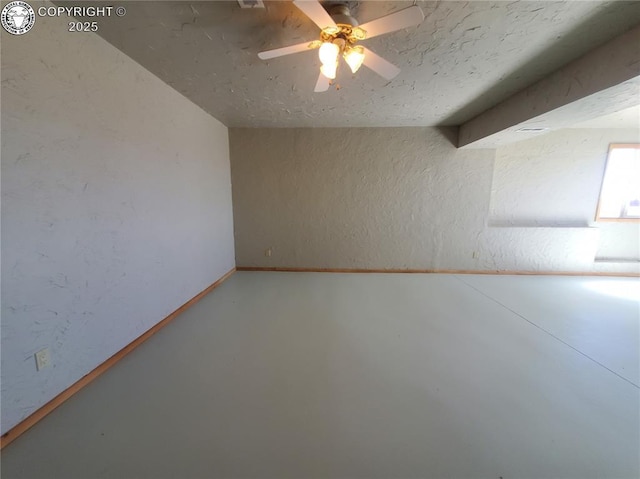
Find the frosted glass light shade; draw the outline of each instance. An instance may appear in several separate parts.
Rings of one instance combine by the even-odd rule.
[[[335,79],[336,75],[336,72],[338,64],[339,63],[336,62],[332,63],[326,63],[322,65],[320,69],[322,74],[326,77],[330,79]]]
[[[337,62],[338,57],[339,53],[339,46],[333,43],[325,42],[320,46],[319,52],[319,58],[323,65],[331,65]]]
[[[344,53],[344,59],[351,69],[352,73],[356,73],[362,64],[365,58],[364,51],[362,47],[357,46],[350,49]]]

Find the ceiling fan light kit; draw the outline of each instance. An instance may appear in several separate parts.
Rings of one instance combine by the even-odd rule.
[[[321,31],[321,44],[319,53],[319,57],[325,69],[321,68],[321,72],[330,79],[335,79],[335,68],[337,68],[338,57],[341,55],[349,66],[353,74],[357,72],[364,60],[364,49],[360,46],[355,45],[356,42],[366,38],[366,32],[362,29],[356,26],[338,23],[335,27],[327,27]],[[324,70],[330,72],[329,76]],[[357,23],[354,19],[352,22]]]
[[[368,49],[356,44],[359,41],[420,24],[424,18],[422,10],[415,5],[359,26],[357,20],[352,17],[348,4],[333,4],[328,13],[317,0],[296,0],[292,2],[321,29],[319,40],[262,52],[257,55],[264,60],[312,49],[319,49],[319,57],[321,62],[320,73],[314,92],[322,92],[328,90],[330,83],[336,76],[340,56],[341,55],[354,75],[363,64],[387,80],[391,80],[399,73],[400,69]]]

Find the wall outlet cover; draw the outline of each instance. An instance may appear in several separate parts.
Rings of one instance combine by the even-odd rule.
[[[37,370],[39,371],[49,366],[50,364],[50,358],[49,349],[45,348],[35,353],[36,365]]]
[[[264,5],[263,0],[238,0],[238,4],[239,4],[241,8],[265,8]]]

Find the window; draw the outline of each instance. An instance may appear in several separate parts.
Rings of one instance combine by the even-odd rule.
[[[598,207],[596,214],[596,221],[640,221],[640,144],[612,144],[610,146],[601,189]]]

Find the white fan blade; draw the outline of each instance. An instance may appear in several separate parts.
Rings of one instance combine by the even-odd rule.
[[[296,0],[292,3],[298,8],[316,24],[320,29],[324,29],[328,27],[336,27],[335,23],[328,13],[317,0]]]
[[[321,73],[320,73],[316,84],[314,90],[314,92],[324,92],[328,90],[330,85],[330,80]]]
[[[420,24],[424,19],[424,15],[419,6],[412,6],[407,8],[366,23],[358,26],[362,29],[366,31],[366,39],[399,30]]]
[[[386,60],[365,47],[364,50],[364,59],[363,64],[381,76],[388,80],[391,80],[398,75],[401,70],[396,66]]]
[[[301,52],[307,50],[318,48],[316,45],[317,42],[310,41],[286,47],[265,51],[258,53],[258,57],[263,60],[265,60],[290,54]]]

